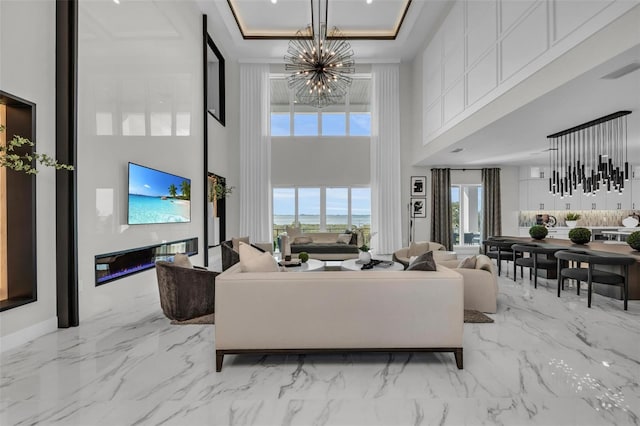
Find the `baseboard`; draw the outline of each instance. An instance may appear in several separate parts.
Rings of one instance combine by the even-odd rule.
[[[0,353],[13,349],[35,339],[58,329],[58,323],[57,316],[44,321],[30,326],[13,333],[0,337]]]

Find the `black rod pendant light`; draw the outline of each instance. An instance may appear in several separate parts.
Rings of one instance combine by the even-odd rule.
[[[551,171],[549,182],[549,189],[552,194],[558,194],[562,197],[571,196],[581,187],[582,192],[586,194],[594,194],[601,189],[605,189],[609,192],[622,192],[625,187],[624,182],[629,180],[627,116],[632,111],[620,111],[548,136],[549,146],[549,160]]]

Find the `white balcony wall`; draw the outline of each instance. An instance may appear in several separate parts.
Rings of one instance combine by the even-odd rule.
[[[434,36],[424,49],[421,60],[423,64],[422,80],[423,86],[423,99],[421,107],[424,126],[421,137],[422,146],[428,144],[580,43],[637,5],[634,0],[590,0],[584,1],[564,0],[513,1],[509,0],[458,0]]]

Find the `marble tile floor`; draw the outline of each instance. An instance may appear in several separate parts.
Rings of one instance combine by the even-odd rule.
[[[541,280],[536,290],[527,279],[515,282],[503,276],[500,280],[499,308],[494,324],[464,324],[464,370],[457,370],[452,354],[347,354],[292,356],[226,356],[222,372],[215,373],[214,350],[214,325],[172,325],[162,314],[156,293],[140,297],[135,312],[109,311],[83,322],[80,327],[57,331],[14,350],[3,353],[0,359],[0,425],[415,425],[638,425],[640,421],[640,301],[631,301],[625,313],[622,302],[594,294],[593,308],[586,308],[586,296],[567,289],[558,300],[554,283]]]

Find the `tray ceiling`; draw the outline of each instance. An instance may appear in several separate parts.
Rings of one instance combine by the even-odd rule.
[[[244,39],[290,39],[296,37],[296,32],[317,20],[319,1],[322,7],[321,18],[322,22],[327,22],[327,28],[338,27],[344,37],[351,39],[374,40],[395,39],[399,31],[412,0],[372,0],[369,5],[366,0],[326,0],[299,0],[278,0],[275,4],[270,0],[226,0]]]

